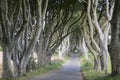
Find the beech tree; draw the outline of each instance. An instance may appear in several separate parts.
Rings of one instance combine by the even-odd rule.
[[[87,48],[85,40],[83,36],[84,35],[82,30],[80,29],[82,28],[77,28],[77,30],[73,33],[70,35],[70,49],[73,50],[78,50],[79,53],[85,55],[83,56],[87,59],[85,60],[88,60],[88,48]],[[84,17],[83,16],[83,18],[84,18]]]
[[[25,4],[25,1],[19,0],[21,1],[14,1],[14,3],[10,3],[12,2],[9,0],[3,0],[5,1],[0,0],[0,20],[1,28],[0,41],[2,46],[3,52],[3,77],[13,77],[11,63],[11,57],[14,46],[19,38],[20,34],[21,35],[29,20],[28,21],[28,17],[26,13],[26,12],[30,10],[28,10],[24,9],[26,8],[26,5],[22,5]],[[15,4],[16,4],[14,8],[13,5]],[[20,18],[23,17],[25,18]]]
[[[111,22],[112,27],[111,40],[110,47],[109,48],[111,60],[112,68],[112,75],[116,76],[114,75],[120,75],[120,1],[119,0],[115,0],[115,7],[113,12],[113,16]]]
[[[27,0],[13,1],[15,0],[6,0],[2,1],[2,0],[0,2],[0,22],[1,26],[0,43],[2,45],[3,51],[3,78],[13,77],[12,69],[11,64],[11,55],[13,55],[14,64],[17,64],[13,66],[15,67],[15,68],[14,72],[15,70],[14,76],[21,76],[25,74],[26,74],[26,67],[29,61],[30,57],[30,56],[34,51],[34,50],[36,43],[37,42],[42,29],[43,29],[43,22],[42,22],[44,18],[46,12],[48,0],[38,0],[34,2],[36,3],[31,4],[31,1]],[[31,23],[33,20],[33,16],[34,16],[36,20],[36,24],[34,26],[35,26],[35,30],[33,34],[33,36],[29,43],[30,44],[26,43],[26,41],[28,42],[27,35],[28,37],[27,29],[28,31],[29,27],[33,26]],[[20,51],[16,51],[15,48],[16,46],[16,49],[20,49],[18,48],[22,46],[27,46],[23,48],[25,49],[20,50],[22,54],[20,58],[20,59],[15,55],[19,56],[21,54],[17,53],[19,54],[16,53]],[[27,34],[25,41],[24,43],[22,36],[24,36],[24,33]],[[34,6],[35,6],[35,10],[34,8],[32,13],[31,7]],[[16,44],[18,41],[18,43],[20,42],[21,44]],[[33,15],[31,14],[34,13],[36,13]],[[20,45],[22,44],[26,44],[24,45]],[[19,59],[19,64],[18,62]],[[14,5],[16,6],[13,6]],[[13,16],[14,15],[16,16]]]
[[[88,17],[88,21],[91,32],[90,31],[91,36],[91,40],[94,46],[94,47],[99,54],[98,54],[99,56],[98,57],[100,58],[100,62],[99,63],[101,67],[101,68],[98,69],[104,71],[108,72],[107,71],[108,61],[108,53],[109,55],[108,50],[108,46],[107,48],[108,40],[108,36],[110,28],[110,22],[109,22],[111,19],[114,5],[109,3],[109,1],[107,0],[104,2],[103,0],[103,3],[105,3],[105,13],[104,15],[106,16],[102,16],[106,19],[104,19],[105,21],[106,22],[102,23],[104,25],[100,25],[101,22],[99,22],[97,17],[98,17],[97,13],[97,9],[99,9],[98,4],[99,6],[98,2],[99,4],[98,0],[92,0],[94,1],[89,0],[88,3],[87,13]],[[96,42],[96,40],[94,40],[93,35],[93,30],[95,26],[96,31],[98,34],[99,39],[99,43]],[[103,17],[101,16],[100,16],[101,18]],[[102,6],[104,6],[103,4]],[[104,27],[104,31],[103,29]]]
[[[73,4],[72,3],[68,3],[64,2],[64,3],[60,1],[56,2],[55,0],[51,1],[53,0],[49,1],[47,12],[45,18],[46,16],[46,21],[44,29],[42,32],[42,35],[41,33],[40,38],[37,44],[36,48],[36,52],[38,56],[38,66],[41,67],[39,66],[44,66],[50,63],[51,61],[51,57],[55,52],[58,47],[67,36],[75,30],[76,29],[70,30],[70,29],[74,22],[75,25],[76,21],[72,21],[72,24],[68,24],[70,21],[72,17],[73,19],[73,14],[75,14],[72,9],[73,9],[73,6],[69,6]],[[62,6],[63,5],[65,6]]]
[[[59,46],[57,51],[59,56],[59,59],[62,59],[64,55],[68,53],[69,51],[70,44],[69,37],[68,35],[61,43]]]

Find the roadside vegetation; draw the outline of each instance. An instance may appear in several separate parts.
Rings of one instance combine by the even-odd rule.
[[[0,51],[2,51],[2,47],[0,45]]]
[[[87,61],[81,54],[80,58],[81,68],[83,74],[85,78],[85,80],[120,80],[120,76],[116,76],[112,77],[110,75],[111,71],[111,67],[110,58],[109,60],[108,64],[109,62],[108,73],[102,72],[96,72],[98,71],[94,70],[93,65],[93,58],[91,54],[89,52],[89,60]]]
[[[56,54],[52,56],[52,60],[53,59],[50,64],[43,67],[40,67],[40,68],[29,71],[27,74],[21,77],[17,78],[12,78],[0,79],[1,80],[26,80],[32,77],[40,76],[41,75],[50,71],[58,69],[61,67],[63,62],[65,62],[63,59],[63,61],[58,59],[57,55]],[[32,64],[32,66],[33,66],[33,65]]]
[[[17,79],[18,80],[25,80],[31,77],[39,76],[47,72],[58,69],[61,67],[62,61],[58,60],[53,60],[50,65],[48,65],[44,67],[42,67],[38,69],[27,74],[27,75]]]

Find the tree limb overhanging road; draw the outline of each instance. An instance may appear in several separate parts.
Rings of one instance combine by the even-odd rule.
[[[78,54],[73,54],[65,64],[63,64],[62,68],[60,70],[52,71],[41,76],[33,77],[35,78],[31,78],[28,80],[83,80],[83,78],[82,74],[80,70],[80,64],[78,56]]]

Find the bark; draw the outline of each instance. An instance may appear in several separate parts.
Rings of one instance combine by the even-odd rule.
[[[12,69],[11,64],[11,53],[10,48],[11,50],[11,46],[10,42],[11,44],[10,33],[9,35],[10,31],[9,30],[11,26],[8,16],[8,7],[7,0],[2,1],[0,0],[0,8],[1,6],[0,11],[1,26],[2,33],[1,36],[2,34],[1,40],[0,40],[2,44],[3,53],[3,57],[2,64],[3,62],[2,67],[3,71],[2,76],[4,78],[8,78],[13,77]]]
[[[58,48],[58,51],[59,59],[62,59],[63,56],[68,53],[69,45],[70,47],[69,42],[69,37],[66,37],[62,42]]]
[[[108,64],[108,53],[109,55],[108,51],[107,42],[106,43],[107,39],[106,41],[100,42],[100,47],[101,51],[100,52],[101,64],[101,70],[106,72],[107,74]]]
[[[37,54],[38,58],[38,67],[40,67],[44,66],[45,54],[43,52],[45,48],[45,42],[46,44],[45,39],[43,35],[44,35],[43,31],[42,31],[38,42],[37,42],[35,50]]]
[[[3,70],[2,77],[5,78],[9,78],[13,77],[12,69],[11,62],[11,55],[9,51],[9,46],[8,48],[7,46],[3,48],[3,58],[2,62],[3,60],[2,68],[3,66]]]
[[[101,67],[100,56],[97,51],[93,50],[95,49],[90,45],[90,43],[89,39],[86,39],[86,44],[88,48],[92,54],[94,58],[94,69],[98,71],[101,71]]]
[[[3,0],[5,1],[0,0],[0,16],[1,20],[2,34],[1,40],[3,44],[2,46],[4,51],[2,51],[6,54],[3,54],[3,73],[3,75],[4,73],[3,78],[6,77],[4,78],[9,78],[10,76],[13,77],[13,75],[10,74],[13,72],[9,72],[13,70],[11,70],[7,70],[8,67],[8,69],[12,69],[15,67],[11,67],[11,55],[13,55],[14,51],[14,50],[16,43],[24,30],[24,29],[26,26],[28,21],[29,13],[26,12],[30,10],[29,9],[25,7],[28,5],[23,4],[26,2],[21,0],[19,1],[13,1],[11,5],[11,2],[10,1],[10,4],[8,0]],[[14,7],[12,6],[14,3],[15,5]],[[16,74],[14,76],[17,76],[17,72]],[[14,70],[15,72],[17,69]],[[14,66],[16,66],[15,63]],[[6,68],[6,69],[5,71],[4,69]],[[29,10],[26,10],[27,9]]]
[[[26,27],[25,30],[24,35],[23,33],[22,37],[25,37],[20,40],[21,43],[20,44],[18,40],[19,46],[18,44],[16,49],[20,47],[21,50],[16,51],[17,55],[13,55],[14,57],[14,64],[15,70],[13,70],[17,72],[14,72],[16,77],[19,76],[25,75],[27,71],[26,70],[28,63],[34,51],[35,46],[38,40],[40,35],[43,28],[43,23],[42,21],[45,15],[47,7],[48,0],[42,1],[44,0],[38,0],[36,1],[37,3],[35,11],[37,13],[33,15],[37,16],[36,21],[37,21],[35,25],[35,23],[32,25],[28,25],[30,24],[31,14],[29,13],[27,16],[26,11],[30,12],[30,3],[30,2],[25,0],[23,1],[24,5],[24,9],[25,9],[24,13],[25,15],[23,16],[28,17],[28,23],[24,26]],[[33,34],[32,32],[30,33],[29,34],[30,30],[28,30],[28,26],[32,26],[32,27],[36,26]],[[45,2],[43,6],[42,3],[44,2]],[[33,5],[35,5],[34,3]]]
[[[50,59],[52,55],[58,47],[64,38],[66,38],[71,32],[68,31],[69,32],[63,32],[68,30],[66,30],[66,26],[68,22],[71,18],[72,17],[67,14],[68,13],[70,12],[66,11],[66,13],[64,9],[64,11],[60,9],[57,13],[53,14],[53,12],[51,16],[51,11],[47,11],[49,12],[46,14],[48,16],[45,16],[48,21],[47,20],[44,28],[42,31],[42,35],[41,33],[37,46],[37,53],[39,62],[39,66],[41,66],[42,63],[49,64],[51,60]],[[41,60],[42,55],[43,57]],[[59,15],[58,13],[59,11]],[[59,16],[61,17],[58,17]]]
[[[109,49],[110,53],[112,68],[112,75],[120,75],[120,1],[119,0],[115,0],[115,6],[112,19],[111,23],[112,27],[111,41]]]
[[[21,36],[18,40],[16,46],[15,44],[15,49],[14,47],[12,57],[14,68],[14,77],[16,78],[20,76],[20,64],[22,57],[22,52],[25,51],[23,50],[27,48],[25,47],[26,43],[24,41],[24,36]],[[26,36],[26,38],[27,38],[27,37]]]
[[[87,16],[85,17],[83,23],[84,21],[83,26],[83,30],[84,34],[83,37],[85,38],[85,42],[87,47],[93,56],[94,60],[94,69],[98,71],[101,71],[101,67],[100,56],[97,50],[94,48],[93,47],[91,44],[92,42],[91,43],[91,38],[90,37],[92,36],[88,36],[92,34],[88,34],[89,32],[89,27],[87,26],[86,25],[87,20],[86,22],[87,19]]]
[[[42,67],[46,65],[47,64],[46,59],[47,55],[46,57],[47,53],[48,49],[47,49],[49,41],[49,37],[45,37],[48,35],[48,32],[45,33],[42,29],[42,31],[40,35],[39,41],[37,42],[35,51],[36,51],[38,58],[38,67]]]
[[[51,56],[53,55],[48,55],[50,51],[44,50],[46,49],[42,47],[42,51],[40,48],[41,48],[41,43],[40,46],[36,46],[39,48],[36,48],[40,50],[36,51],[38,58],[38,67],[43,67],[49,64],[50,62],[51,64]],[[53,54],[52,52],[51,54]]]
[[[90,15],[92,4],[91,5],[92,1],[90,0],[88,2],[87,12],[88,20],[88,24],[90,28],[90,36],[92,43],[94,46],[93,46],[95,50],[99,53],[100,51],[100,49],[93,36],[94,34],[94,26],[92,22],[91,13]]]
[[[35,1],[38,2],[35,4],[37,4],[36,8],[37,6],[36,11],[36,17],[37,15],[36,21],[37,21],[35,26],[36,26],[33,36],[29,43],[30,44],[26,43],[26,41],[25,39],[25,44],[26,44],[25,47],[25,49],[23,50],[21,59],[19,64],[20,66],[20,75],[19,76],[25,75],[27,71],[26,72],[27,65],[31,57],[34,52],[35,46],[38,40],[40,35],[43,28],[43,23],[44,17],[46,13],[47,6],[48,2],[48,0],[42,1],[44,0],[39,0]],[[27,3],[24,3],[25,6],[29,3],[31,2],[27,1],[29,2]],[[45,2],[44,3],[44,4],[41,3]],[[28,41],[28,38],[27,39]]]
[[[89,60],[88,55],[88,51],[84,38],[81,38],[81,43],[79,43],[80,47],[78,48],[80,48],[80,52],[82,52],[86,59],[87,60]]]
[[[20,71],[20,66],[18,62],[19,59],[18,58],[16,54],[13,54],[17,57],[14,57],[13,61],[14,69],[14,77],[16,78],[20,76],[20,72],[19,69]]]
[[[39,26],[38,28],[36,28],[37,30],[36,30],[36,34],[35,35],[36,37],[34,38],[35,41],[33,41],[33,45],[32,46],[33,47],[33,51],[30,50],[28,53],[30,52],[33,53],[36,43],[38,41],[40,35],[43,27],[44,28],[44,17],[45,17],[46,11],[47,10],[48,0],[45,0],[45,1],[41,1],[42,3],[40,3],[38,4],[38,12],[40,13],[38,15],[39,18],[42,18],[37,20],[38,21],[38,25],[37,26]],[[43,2],[45,3],[42,5]],[[41,8],[41,11],[40,11],[40,8]],[[39,2],[39,0],[38,1]],[[42,5],[42,6],[41,6]],[[41,6],[41,7],[40,6]],[[29,49],[30,49],[30,48]]]
[[[98,22],[97,18],[97,14],[96,9],[97,11],[98,0],[96,0],[96,2],[95,0],[93,4],[96,6],[93,6],[93,17],[94,15],[93,19],[93,23],[98,33],[100,42],[100,51],[101,65],[101,70],[107,72],[108,64],[108,56],[109,52],[108,54],[108,49],[107,45],[108,39],[107,39],[110,28],[110,27],[109,23],[110,25],[109,21],[112,19],[110,18],[112,15],[112,11],[110,14],[109,7],[111,11],[112,10],[109,6],[109,4],[108,0],[106,2],[106,13],[107,19],[105,23],[103,24],[106,24],[105,29],[105,30],[103,33],[102,30]]]
[[[103,32],[97,18],[97,12],[98,0],[93,0],[92,2],[89,0],[88,6],[88,10],[90,11],[90,9],[93,9],[91,11],[93,12],[92,19],[89,12],[87,13],[90,15],[88,15],[89,23],[90,27],[93,26],[95,27],[99,37],[100,47],[99,45],[100,50],[98,51],[101,59],[100,62],[101,60],[101,70],[107,72],[108,64],[108,49],[107,45],[108,39],[107,39],[110,28],[110,23],[109,22],[111,19],[113,6],[111,9],[109,6],[109,2],[110,1],[106,0],[106,13],[105,17],[107,17],[107,19],[105,23],[104,22],[105,28],[105,29]],[[91,4],[91,8],[90,8],[90,4]]]
[[[49,51],[45,51],[44,54],[44,60],[43,58],[44,62],[44,66],[46,66],[50,64],[51,64],[51,56],[52,56],[54,52]]]

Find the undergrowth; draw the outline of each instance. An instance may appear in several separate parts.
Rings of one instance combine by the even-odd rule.
[[[47,72],[58,69],[60,68],[63,62],[59,60],[53,60],[50,65],[44,66],[46,67],[42,67],[38,69],[37,69],[34,71],[28,73],[24,76],[16,79],[15,78],[1,79],[0,80],[27,80],[32,77],[39,76]]]
[[[93,58],[92,55],[89,53],[89,60],[88,61],[82,55],[80,56],[80,62],[81,62],[81,69],[83,73],[84,74],[85,80],[120,80],[120,76],[115,76],[115,77],[110,76],[110,73],[111,73],[111,64],[110,64],[110,61],[108,62],[109,63],[108,72],[107,74],[103,72],[98,72],[96,70],[93,69]],[[110,59],[109,60],[110,60]]]
[[[27,74],[27,76],[24,76],[16,80],[26,80],[28,78],[32,77],[39,76],[47,72],[57,69],[61,67],[62,61],[58,60],[53,60],[50,65],[48,65],[44,67],[42,67],[34,71]]]
[[[2,47],[0,45],[0,51],[2,51]]]

